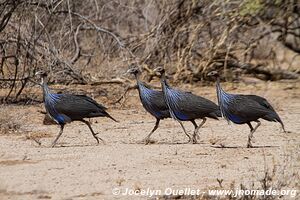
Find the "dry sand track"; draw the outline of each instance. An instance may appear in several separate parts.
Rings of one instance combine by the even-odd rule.
[[[238,87],[244,90],[234,90],[234,92],[253,93],[265,96],[275,107],[282,118],[289,133],[284,134],[277,123],[262,121],[262,125],[255,134],[255,148],[250,149],[246,148],[248,129],[247,125],[229,125],[223,120],[219,121],[209,120],[201,130],[201,144],[183,144],[187,139],[180,127],[176,122],[170,119],[162,121],[158,131],[152,135],[153,145],[144,145],[139,143],[154,126],[155,119],[145,112],[138,101],[137,92],[131,92],[126,103],[126,108],[111,110],[111,114],[121,122],[117,124],[108,119],[97,118],[92,120],[92,126],[107,143],[98,145],[84,124],[77,122],[67,125],[64,133],[60,139],[56,148],[48,148],[59,130],[58,125],[42,126],[43,115],[37,112],[42,109],[42,105],[28,106],[1,106],[1,119],[5,118],[9,119],[9,123],[19,123],[19,130],[15,133],[0,133],[0,199],[133,199],[129,196],[112,196],[112,188],[153,189],[164,189],[168,187],[181,188],[190,187],[199,189],[220,188],[217,179],[222,181],[222,187],[228,189],[234,184],[237,188],[241,183],[250,188],[253,182],[256,187],[260,187],[259,179],[263,179],[266,167],[271,171],[275,168],[274,184],[279,180],[289,182],[287,187],[299,187],[300,155],[300,90],[296,83],[266,83],[255,86]],[[182,87],[215,100],[214,87],[201,88],[184,86]],[[37,145],[30,137],[41,137],[42,146]],[[191,133],[193,127],[190,123],[184,124]],[[135,199],[144,199],[147,197],[138,197]],[[226,89],[233,89],[228,84]]]

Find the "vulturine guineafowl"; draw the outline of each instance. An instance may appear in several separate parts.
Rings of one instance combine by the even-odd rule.
[[[181,126],[185,133],[189,138],[189,142],[197,143],[197,138],[199,129],[201,128],[206,121],[206,118],[210,118],[218,120],[218,117],[222,117],[218,106],[213,102],[207,99],[193,94],[189,92],[185,92],[174,89],[170,87],[167,83],[165,76],[165,71],[163,67],[157,67],[154,71],[159,73],[161,80],[162,89],[163,91],[165,100],[170,112],[171,116],[180,123]],[[195,129],[192,137],[187,133],[181,121],[191,121],[194,125]],[[197,119],[202,119],[201,125],[200,123],[199,127],[195,121]]]
[[[253,147],[251,142],[254,133],[261,124],[259,120],[260,118],[264,119],[268,121],[272,121],[279,122],[285,132],[284,124],[283,123],[279,116],[274,109],[266,99],[262,97],[255,95],[230,94],[225,92],[222,88],[220,84],[220,79],[219,75],[217,71],[212,71],[208,73],[208,76],[212,76],[217,78],[216,90],[217,90],[218,101],[222,115],[227,121],[231,121],[236,124],[247,124],[250,128],[250,133],[248,139],[247,147]],[[254,128],[251,124],[254,120],[257,124]]]
[[[150,141],[150,136],[155,132],[159,125],[161,119],[170,118],[170,115],[169,110],[164,100],[163,94],[162,91],[160,91],[154,90],[150,88],[144,83],[139,80],[139,76],[140,72],[139,68],[136,66],[134,66],[127,71],[127,73],[134,75],[136,79],[138,88],[139,94],[140,99],[143,106],[150,114],[156,118],[156,122],[154,127],[152,130],[144,140],[147,145]]]
[[[74,121],[80,121],[86,124],[89,128],[93,136],[99,144],[99,139],[103,141],[93,130],[89,122],[83,119],[86,118],[103,117],[107,117],[115,121],[117,121],[106,112],[106,108],[102,105],[98,103],[90,97],[83,95],[59,94],[51,93],[48,87],[47,82],[47,73],[41,71],[36,73],[36,75],[40,75],[42,80],[43,96],[44,105],[48,115],[58,124],[60,125],[60,132],[52,143],[52,147],[54,147],[57,141],[60,137],[62,135],[65,124]]]

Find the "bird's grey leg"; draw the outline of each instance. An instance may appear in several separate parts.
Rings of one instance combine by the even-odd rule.
[[[81,120],[79,120],[86,124],[89,128],[93,136],[96,140],[99,145],[99,139],[104,143],[105,143],[103,139],[97,136],[97,135],[93,130],[89,122],[83,119]]]
[[[150,136],[155,132],[159,125],[160,119],[156,119],[156,122],[154,128],[152,130],[143,141],[146,143],[144,144],[149,144],[150,140]]]
[[[284,133],[287,133],[285,129],[284,125],[281,121],[280,123],[281,125]]]
[[[250,129],[250,134],[248,135],[248,139],[247,148],[249,148],[253,147],[251,141],[252,136],[251,138],[252,134],[252,132],[254,129],[250,122],[247,122],[248,125]]]
[[[251,135],[253,138],[253,134],[261,124],[262,123],[258,120],[256,120],[257,124],[253,130],[252,131],[252,135]]]
[[[248,137],[248,140],[247,147],[250,148],[254,146],[252,144],[251,141],[253,137],[253,135],[254,133],[261,124],[262,123],[258,120],[256,120],[257,124],[254,129],[249,121],[248,123],[247,121],[247,123],[250,128],[250,133]]]
[[[181,121],[177,120],[180,124],[184,132],[187,136],[189,138],[188,143],[193,142],[192,139],[192,138],[186,131]]]
[[[197,134],[196,131],[198,127],[197,122],[196,124],[195,120],[191,120],[191,121],[195,128],[194,131],[193,138],[192,139],[194,144],[197,143],[197,137],[196,139]],[[199,140],[199,137],[198,138]]]
[[[198,127],[197,122],[196,124],[195,120],[191,120],[192,124],[194,125],[195,129]]]
[[[52,143],[51,147],[53,148],[56,144],[57,140],[59,139],[63,132],[64,126],[64,124],[60,124],[60,131],[56,138],[55,139]]]
[[[194,133],[194,137],[197,137],[197,139],[200,139],[200,135],[198,134],[199,130],[205,123],[207,119],[204,117],[202,120],[201,124],[196,128]]]

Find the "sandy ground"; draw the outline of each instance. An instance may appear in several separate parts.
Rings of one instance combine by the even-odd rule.
[[[286,126],[288,133],[284,135],[278,123],[262,121],[262,125],[255,134],[256,141],[251,149],[245,148],[249,131],[247,125],[228,125],[224,119],[219,121],[209,120],[201,130],[201,137],[200,144],[184,144],[187,140],[178,123],[170,119],[162,121],[158,130],[152,136],[153,144],[147,145],[139,143],[154,126],[155,119],[143,110],[139,102],[136,90],[130,93],[124,108],[117,107],[110,109],[110,114],[121,122],[117,123],[105,118],[91,119],[93,127],[107,143],[98,145],[86,126],[78,121],[67,125],[64,133],[58,142],[56,148],[48,148],[59,130],[58,125],[42,125],[44,115],[37,111],[43,110],[43,105],[22,106],[18,105],[5,105],[0,106],[1,118],[9,119],[7,123],[15,123],[19,126],[17,132],[0,133],[0,199],[132,199],[132,196],[112,195],[112,189],[117,188],[124,192],[126,188],[135,189],[151,189],[164,190],[169,187],[181,189],[188,187],[204,190],[215,188],[229,189],[239,187],[241,183],[247,188],[262,188],[260,180],[264,178],[266,171],[270,172],[272,179],[269,183],[276,187],[282,187],[299,190],[300,150],[300,88],[298,83],[282,83],[261,83],[254,85],[235,85],[227,84],[225,88],[234,93],[254,93],[266,97],[274,106],[280,115]],[[180,87],[216,101],[215,87],[184,86]],[[192,123],[185,122],[185,126],[191,134],[193,128]],[[42,142],[41,147],[30,138],[36,137]],[[285,182],[287,186],[278,186]],[[135,199],[147,199],[139,196]]]

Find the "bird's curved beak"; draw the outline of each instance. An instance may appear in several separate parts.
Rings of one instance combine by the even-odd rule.
[[[207,76],[215,76],[219,74],[215,71],[210,71],[212,72],[207,73]]]
[[[154,71],[152,72],[157,73],[158,68],[156,68],[152,70]]]
[[[127,76],[129,74],[129,70],[128,70],[121,75],[123,76]]]
[[[153,72],[156,76],[161,77],[161,75],[162,75],[159,71],[160,68],[158,67],[154,69]]]
[[[35,76],[40,75],[44,74],[43,73],[43,71],[37,71],[35,74]]]
[[[157,76],[161,75],[158,73],[158,68],[156,68],[153,70],[153,74]]]
[[[38,84],[38,85],[42,86],[43,85],[45,81],[45,77],[43,76],[44,72],[42,71],[37,71],[35,74],[35,76],[41,76],[41,82],[36,84]]]

